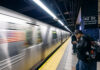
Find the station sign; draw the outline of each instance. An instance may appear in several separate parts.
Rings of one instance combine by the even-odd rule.
[[[85,29],[90,28],[97,28],[98,26],[98,0],[82,0],[82,2],[81,6],[82,4],[81,9],[81,15],[83,20],[84,26]]]
[[[86,17],[82,17],[85,28],[97,28],[98,27],[98,23],[97,19],[99,19],[95,16],[84,16]]]

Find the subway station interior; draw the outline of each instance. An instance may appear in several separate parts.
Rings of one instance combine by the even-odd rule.
[[[100,70],[100,0],[0,0],[0,70]]]

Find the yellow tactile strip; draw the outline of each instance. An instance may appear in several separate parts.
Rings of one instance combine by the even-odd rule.
[[[70,38],[57,50],[45,63],[38,69],[41,70],[56,70],[57,66],[58,66],[63,55],[65,51],[65,49],[66,49],[68,44],[71,39]]]

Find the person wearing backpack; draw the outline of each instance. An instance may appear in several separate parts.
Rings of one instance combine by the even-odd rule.
[[[96,56],[95,47],[93,47],[94,42],[91,40],[91,38],[83,34],[82,31],[78,30],[80,31],[78,31],[75,33],[77,37],[77,41],[78,40],[76,48],[77,48],[77,54],[78,60],[79,70],[96,70],[97,66],[96,59],[95,61]]]

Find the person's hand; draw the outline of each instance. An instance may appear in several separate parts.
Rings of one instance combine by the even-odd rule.
[[[73,41],[72,44],[77,44],[77,42],[75,41]]]

